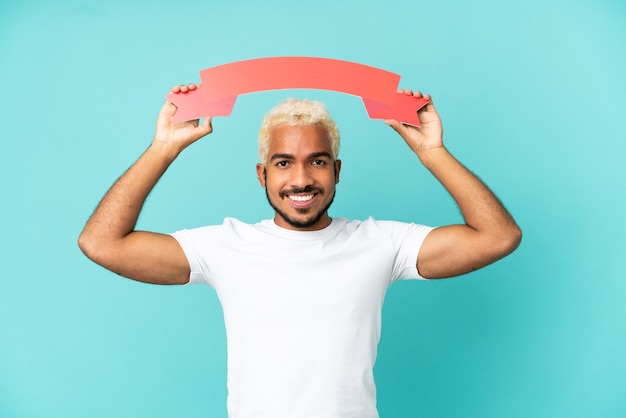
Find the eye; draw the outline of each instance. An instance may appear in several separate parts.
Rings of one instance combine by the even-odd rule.
[[[316,165],[321,166],[326,164],[326,161],[321,159],[317,159],[312,161],[312,165]]]
[[[277,167],[287,167],[289,163],[287,162],[289,161],[278,161],[276,164]]]

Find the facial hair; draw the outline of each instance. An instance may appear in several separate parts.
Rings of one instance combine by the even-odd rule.
[[[332,204],[336,194],[336,190],[333,194],[328,204],[308,220],[302,221],[290,217],[274,205],[271,200],[268,193],[267,188],[265,188],[266,197],[270,205],[279,216],[288,224],[297,229],[306,229],[311,227],[317,223],[325,215]],[[307,187],[296,192],[302,192],[302,193],[310,191],[312,189]],[[302,209],[298,212],[305,214],[309,209]],[[280,192],[283,199],[287,198],[284,192]],[[289,192],[293,193],[294,191]]]

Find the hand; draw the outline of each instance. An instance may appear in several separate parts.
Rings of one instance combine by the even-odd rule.
[[[154,142],[165,145],[175,147],[179,152],[194,142],[212,132],[211,117],[206,117],[200,125],[198,119],[175,124],[171,122],[178,108],[172,103],[167,100],[161,110],[158,117]],[[171,93],[178,94],[185,94],[202,87],[202,85],[189,84],[187,85],[175,86],[171,88]]]
[[[416,97],[422,97],[427,100],[431,100],[429,103],[418,111],[418,116],[422,126],[416,127],[403,124],[395,120],[385,120],[386,124],[392,127],[395,131],[399,133],[413,151],[419,156],[426,151],[437,148],[443,147],[443,127],[439,116],[434,106],[431,98],[429,94],[424,95],[420,92],[413,93],[410,89],[399,90],[402,93]]]

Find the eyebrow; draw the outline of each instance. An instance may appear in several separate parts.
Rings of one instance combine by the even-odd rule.
[[[289,154],[283,154],[279,153],[271,156],[270,161],[272,161],[276,159],[293,159],[294,157],[293,155]]]
[[[324,151],[321,152],[319,152],[313,153],[307,156],[307,159],[310,159],[322,157],[326,157],[330,159],[332,159],[331,153]],[[271,156],[270,161],[272,161],[278,159],[294,159],[295,157],[291,154],[282,153],[278,153]]]
[[[325,151],[321,152],[319,152],[311,154],[308,157],[309,159],[322,157],[326,157],[332,160],[332,157],[330,153]]]

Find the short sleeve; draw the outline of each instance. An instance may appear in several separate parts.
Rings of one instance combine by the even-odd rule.
[[[427,236],[435,227],[411,223],[405,223],[393,221],[376,221],[381,229],[389,238],[395,254],[391,281],[407,279],[420,279],[425,280],[425,278],[419,275],[417,268],[417,258],[422,245]]]
[[[177,240],[187,258],[190,268],[190,279],[188,284],[195,284],[200,283],[205,284],[209,284],[207,267],[201,255],[198,240],[196,236],[195,230],[189,230],[185,229],[169,234]]]

